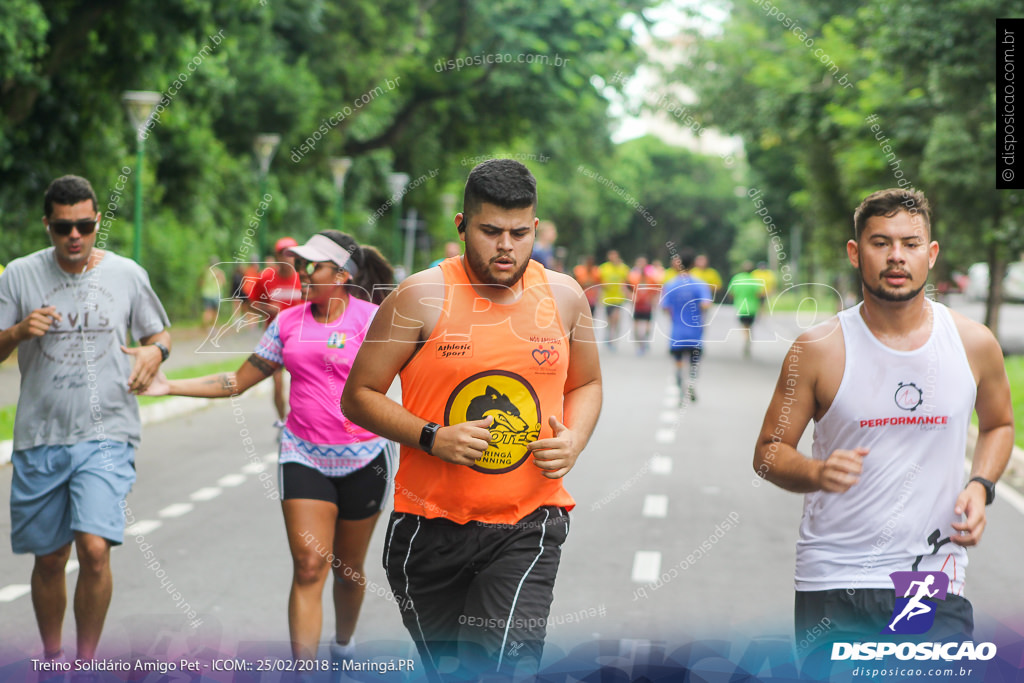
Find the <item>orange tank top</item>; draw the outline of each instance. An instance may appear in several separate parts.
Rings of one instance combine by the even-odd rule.
[[[463,525],[472,520],[490,523],[514,524],[544,504],[572,508],[575,503],[559,479],[547,479],[527,451],[527,443],[553,435],[547,419],[553,414],[562,422],[563,394],[569,359],[569,341],[542,265],[532,260],[523,275],[523,295],[514,304],[497,304],[477,295],[464,270],[462,257],[452,257],[440,263],[445,283],[445,298],[435,330],[400,373],[404,407],[417,416],[445,426],[492,416],[491,444],[473,467],[449,463],[415,448],[402,445],[400,465],[395,482],[395,510],[431,518],[443,517]]]

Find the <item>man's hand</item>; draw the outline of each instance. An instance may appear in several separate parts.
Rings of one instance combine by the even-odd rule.
[[[138,394],[145,392],[159,370],[163,355],[160,349],[154,345],[147,345],[131,348],[121,345],[122,352],[135,357],[135,363],[128,384],[128,388],[131,393]]]
[[[542,470],[545,477],[555,479],[563,477],[571,470],[575,463],[580,451],[576,446],[572,431],[558,421],[556,417],[552,415],[548,420],[553,432],[553,438],[541,439],[528,444],[528,450],[534,455],[534,464]]]
[[[820,490],[833,493],[843,493],[857,483],[862,470],[862,461],[870,449],[860,447],[852,450],[836,450],[825,460],[821,468],[818,484]]]
[[[17,338],[21,341],[25,341],[32,338],[43,336],[50,328],[53,323],[60,322],[63,317],[56,310],[56,306],[48,306],[33,310],[33,311],[17,325],[18,331]]]
[[[959,495],[956,501],[954,511],[957,516],[966,514],[966,520],[952,525],[956,532],[950,535],[950,540],[957,545],[966,546],[976,545],[980,540],[986,525],[986,518],[985,505],[987,494],[984,487],[979,482],[970,482],[967,486]]]
[[[489,445],[490,439],[489,426],[493,423],[493,418],[489,416],[481,420],[471,421],[443,427],[436,432],[434,444],[432,450],[433,455],[444,461],[460,465],[473,466]]]

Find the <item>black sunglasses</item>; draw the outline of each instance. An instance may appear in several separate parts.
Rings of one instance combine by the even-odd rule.
[[[68,221],[60,220],[49,222],[48,225],[51,231],[60,236],[66,236],[70,235],[72,228],[77,229],[80,235],[85,236],[92,234],[96,228],[98,222],[94,219],[83,219],[76,221]]]

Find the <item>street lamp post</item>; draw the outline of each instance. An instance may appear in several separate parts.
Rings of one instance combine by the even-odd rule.
[[[336,200],[335,209],[337,230],[343,231],[344,218],[343,214],[344,206],[344,186],[347,173],[352,165],[352,161],[351,157],[332,157],[329,161],[336,191]]]
[[[271,161],[281,140],[280,135],[271,133],[264,133],[256,136],[254,142],[254,150],[259,162],[259,187],[260,201],[262,202],[266,194],[266,180]],[[261,260],[267,255],[264,248],[265,240],[263,225],[264,217],[260,215],[257,239],[258,259]]]
[[[162,97],[160,93],[152,91],[125,91],[122,95],[122,102],[126,108],[132,125],[136,131],[137,161],[135,171],[135,193],[133,258],[137,263],[141,263],[142,226],[142,184],[144,153],[144,147],[147,125],[157,105]]]
[[[450,192],[445,192],[440,197],[442,213],[442,226],[444,229],[441,233],[447,238],[449,229],[452,225],[454,217],[454,211],[457,198],[455,194]]]
[[[392,250],[393,258],[392,262],[397,264],[401,256],[400,222],[402,203],[402,193],[409,180],[409,174],[398,172],[388,173],[387,181],[394,204],[392,208],[393,216],[393,246]]]

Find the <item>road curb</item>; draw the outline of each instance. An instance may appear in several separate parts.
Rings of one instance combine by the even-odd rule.
[[[219,399],[180,397],[175,397],[156,403],[140,407],[140,417],[142,425],[152,424],[168,420],[205,409]],[[8,440],[0,441],[0,468],[10,463],[13,450],[13,440]],[[272,392],[270,383],[261,383],[246,392],[245,396],[259,396],[268,395]]]

